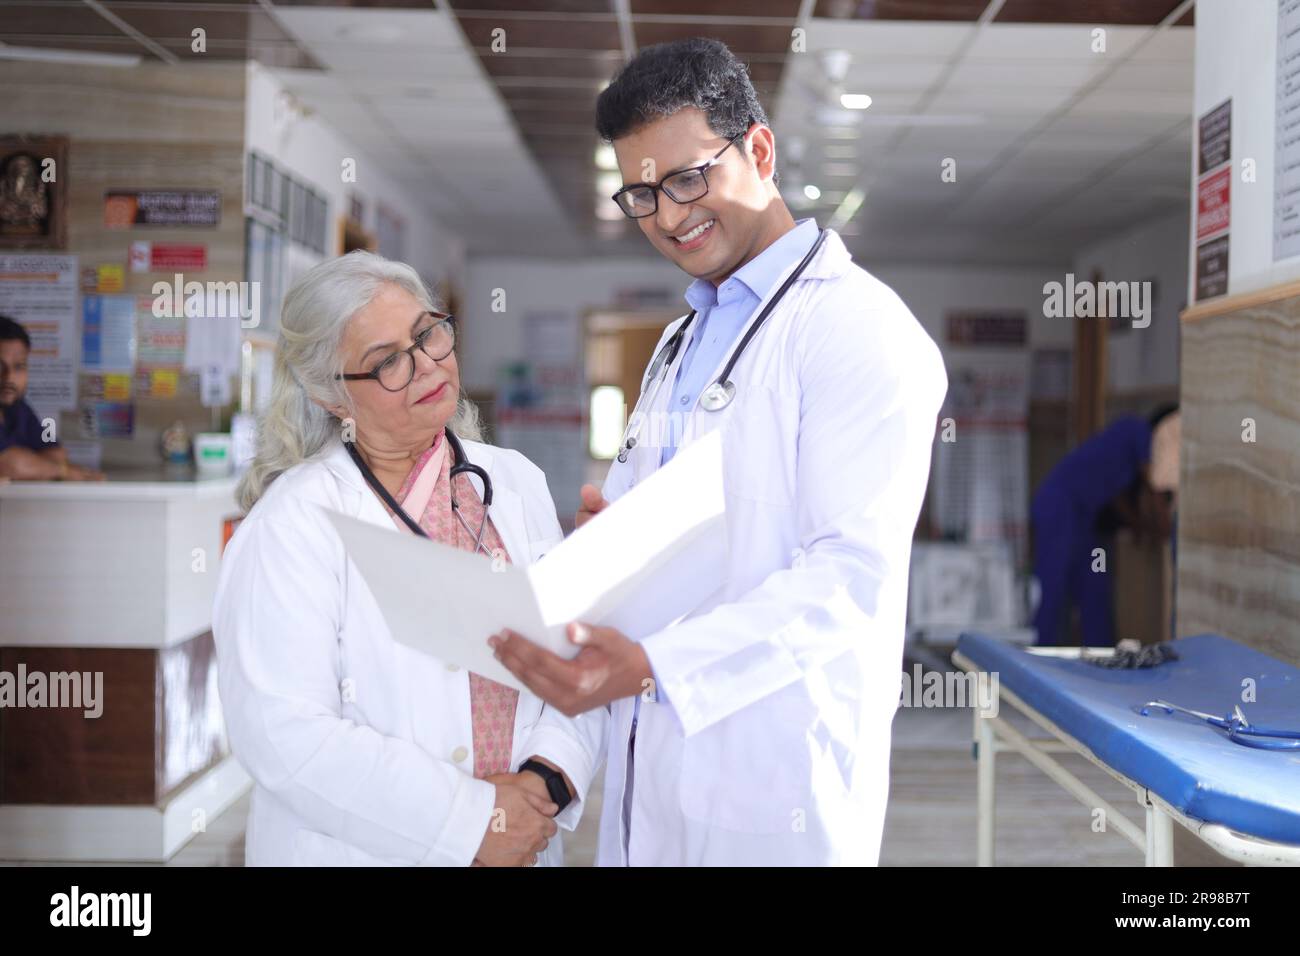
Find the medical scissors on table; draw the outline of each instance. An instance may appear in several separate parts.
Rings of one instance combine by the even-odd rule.
[[[1239,705],[1234,707],[1233,713],[1225,718],[1192,710],[1161,700],[1152,700],[1143,705],[1140,711],[1142,716],[1150,716],[1149,708],[1158,707],[1169,713],[1179,712],[1203,720],[1215,727],[1226,731],[1229,739],[1236,743],[1257,749],[1274,750],[1300,750],[1300,730],[1287,730],[1250,724]]]

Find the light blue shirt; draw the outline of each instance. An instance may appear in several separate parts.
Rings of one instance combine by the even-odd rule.
[[[816,222],[810,218],[803,220],[717,286],[707,279],[697,279],[686,289],[685,298],[697,314],[692,323],[695,328],[680,364],[668,405],[664,410],[672,426],[665,435],[660,464],[666,464],[674,455],[687,418],[702,391],[712,383],[712,377],[729,355],[751,317],[768,294],[774,291],[783,273],[798,263],[814,244],[819,232]]]
[[[697,279],[686,290],[685,299],[696,312],[694,332],[683,356],[665,412],[673,424],[663,436],[660,467],[672,459],[684,428],[684,423],[701,391],[711,384],[711,377],[730,353],[750,318],[769,293],[774,291],[783,273],[798,263],[813,246],[820,231],[814,219],[803,220],[717,286],[705,279]],[[622,811],[625,847],[630,832],[635,759],[631,749],[628,754]],[[659,705],[671,706],[655,675],[653,699]],[[631,731],[634,738],[639,719],[643,694],[635,697]]]
[[[735,272],[718,287],[708,280],[698,278],[688,288],[684,296],[697,314],[692,323],[697,326],[680,364],[666,411],[675,423],[684,422],[700,392],[711,383],[711,377],[728,355],[752,315],[769,293],[774,291],[782,274],[799,262],[813,246],[820,231],[814,219],[808,218],[797,222],[796,226]],[[676,423],[664,437],[660,467],[672,458],[683,428]],[[655,696],[659,703],[668,702],[656,679]],[[635,701],[634,722],[640,711],[641,695]]]
[[[684,297],[697,314],[693,322],[695,328],[678,369],[668,404],[664,410],[672,424],[662,436],[660,467],[673,458],[687,419],[701,391],[711,384],[713,374],[726,359],[751,317],[769,293],[774,291],[783,273],[801,260],[813,246],[820,231],[816,222],[810,218],[803,220],[717,286],[708,280],[698,279],[688,287]],[[622,814],[626,854],[630,830],[635,758],[630,748],[627,759]],[[651,699],[662,706],[672,706],[654,674],[654,692]],[[634,740],[640,713],[643,694],[635,697],[631,732]]]

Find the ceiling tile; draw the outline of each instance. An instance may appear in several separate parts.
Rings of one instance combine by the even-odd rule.
[[[633,24],[637,45],[644,46],[705,35],[723,41],[740,59],[747,59],[750,54],[770,54],[778,58],[784,57],[791,43],[791,27],[783,25],[754,25],[727,23],[711,23],[706,25],[692,22],[675,23],[638,21]]]
[[[0,4],[0,37],[33,37],[45,35],[68,37],[114,37],[123,35],[119,29],[79,0],[42,0],[42,2],[21,2]]]
[[[511,49],[594,50],[616,50],[620,48],[618,26],[614,20],[593,21],[584,19],[516,17],[507,12],[485,16],[461,16],[460,23],[470,44],[478,50],[493,53],[497,56],[509,56]],[[498,37],[504,42],[505,52],[495,53],[492,49]]]
[[[848,18],[870,20],[905,20],[922,21],[945,20],[975,21],[988,5],[988,0],[818,0],[815,9],[815,17]]]
[[[448,0],[448,6],[458,14],[477,11],[497,11],[501,10],[561,14],[613,14],[612,0]]]
[[[620,61],[616,54],[595,53],[590,55],[576,56],[555,55],[547,56],[522,56],[503,54],[482,56],[480,61],[489,74],[495,77],[538,77],[579,79],[588,81],[594,95],[601,82],[609,79],[617,68]]]
[[[747,0],[742,6],[731,0],[629,0],[632,14],[651,14],[667,16],[708,17],[721,17],[728,18],[740,15],[747,17],[779,18],[794,21],[799,12],[802,0]]]
[[[1007,0],[996,17],[996,22],[1073,23],[1143,25],[1155,25],[1175,9],[1182,0]]]

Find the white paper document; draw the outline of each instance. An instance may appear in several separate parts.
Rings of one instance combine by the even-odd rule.
[[[507,564],[410,534],[329,511],[348,553],[374,595],[396,641],[521,690],[520,682],[494,658],[486,639],[507,627],[568,659],[580,650],[567,640],[566,625],[574,620],[617,628],[636,641],[654,633],[687,614],[722,587],[727,554],[721,440],[716,431],[681,449],[669,462],[531,565]]]

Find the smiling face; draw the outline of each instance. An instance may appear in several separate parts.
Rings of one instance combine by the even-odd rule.
[[[21,399],[25,393],[28,380],[28,347],[19,339],[0,340],[0,408],[11,406]]]
[[[415,375],[403,391],[391,392],[372,379],[345,382],[353,401],[358,442],[373,449],[398,450],[427,447],[455,414],[459,393],[458,368],[454,352],[436,362],[421,350],[415,350]],[[341,345],[345,373],[368,372],[378,367],[392,352],[409,348],[417,335],[437,321],[413,295],[399,286],[388,285],[348,322]],[[349,414],[345,408],[330,409],[342,418]],[[430,346],[431,354],[440,351]]]
[[[780,219],[789,216],[771,180],[775,164],[775,144],[770,128],[756,124],[706,171],[708,192],[697,200],[680,205],[659,192],[657,213],[635,220],[654,247],[689,275],[719,283],[753,257],[784,231]],[[656,183],[676,171],[706,163],[727,144],[727,138],[712,131],[703,111],[691,106],[641,125],[613,142],[624,184],[645,183],[644,172],[649,169],[649,181]]]

